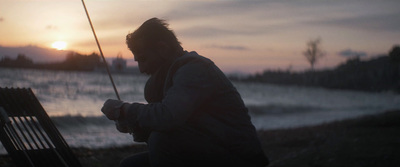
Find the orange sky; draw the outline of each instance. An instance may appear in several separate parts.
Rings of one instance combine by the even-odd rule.
[[[224,71],[258,72],[267,69],[284,69],[303,70],[310,67],[302,53],[305,49],[307,41],[320,37],[322,41],[322,47],[328,54],[316,64],[316,68],[332,67],[344,61],[353,54],[362,54],[366,58],[386,53],[396,44],[400,44],[400,9],[400,0],[384,0],[380,1],[370,0],[361,1],[355,0],[339,0],[331,1],[309,0],[268,0],[262,1],[216,0],[212,1],[184,0],[154,0],[150,1],[136,0],[85,0],[86,4],[102,47],[106,57],[114,57],[121,52],[125,58],[133,58],[124,42],[126,34],[133,31],[143,22],[152,17],[158,17],[167,20],[186,50],[190,51],[194,50],[203,56],[211,58]],[[17,46],[34,45],[42,47],[51,47],[55,41],[66,41],[68,50],[72,50],[82,53],[98,52],[96,44],[80,0],[0,0],[0,46]]]

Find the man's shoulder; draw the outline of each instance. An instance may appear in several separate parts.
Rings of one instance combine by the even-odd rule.
[[[214,62],[213,62],[209,59],[200,55],[195,52],[186,52],[184,55],[176,59],[171,66],[169,70],[169,72],[170,76],[174,74],[178,71],[192,71],[192,72],[205,70],[210,66],[214,65]]]
[[[204,85],[210,81],[210,72],[211,68],[215,64],[210,60],[200,55],[191,53],[190,55],[186,54],[180,57],[173,63],[168,72],[165,85],[165,89],[169,87],[173,84],[180,85],[184,84],[185,85],[191,85],[196,87],[200,85]]]
[[[182,66],[188,64],[199,64],[210,65],[215,64],[211,60],[205,57],[198,54],[197,52],[193,51],[191,52],[184,52],[186,53],[182,56],[178,58],[177,58],[173,64],[173,66]]]

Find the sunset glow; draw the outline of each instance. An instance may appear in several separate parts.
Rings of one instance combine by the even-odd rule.
[[[127,59],[133,59],[132,55],[125,43],[125,38],[128,33],[132,32],[148,19],[155,17],[167,20],[171,28],[176,34],[184,49],[188,51],[196,51],[200,54],[211,59],[224,71],[261,72],[266,69],[280,69],[305,70],[311,67],[303,55],[307,41],[320,37],[322,48],[327,54],[314,65],[316,69],[335,67],[355,55],[361,55],[366,59],[387,53],[395,45],[400,43],[400,19],[399,0],[389,0],[381,1],[367,0],[363,1],[353,0],[324,1],[316,0],[295,0],[281,1],[277,0],[253,1],[238,0],[232,1],[221,0],[211,1],[126,1],[120,0],[108,1],[86,0],[86,5],[105,57],[116,57],[119,52]],[[84,10],[81,1],[60,0],[56,1],[46,0],[35,1],[27,0],[12,1],[6,0],[0,0],[0,46],[10,47],[34,45],[44,48],[55,48],[61,50],[66,50],[68,40],[68,50],[86,54],[94,52],[99,52]],[[65,42],[54,42],[54,39],[61,39]]]
[[[54,48],[58,50],[62,50],[66,49],[67,43],[63,41],[57,41],[53,43],[52,44],[52,48]]]

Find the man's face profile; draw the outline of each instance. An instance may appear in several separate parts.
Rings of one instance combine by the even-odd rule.
[[[138,62],[138,66],[141,73],[144,73],[150,75],[154,74],[163,63],[163,62],[160,55],[158,53],[156,49],[145,49],[134,53],[134,57],[136,62]]]

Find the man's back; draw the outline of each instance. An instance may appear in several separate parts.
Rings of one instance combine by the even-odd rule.
[[[193,110],[183,124],[156,135],[158,139],[164,139],[168,141],[172,138],[176,138],[177,142],[181,138],[185,139],[191,143],[182,142],[178,144],[180,152],[190,156],[191,161],[199,157],[213,157],[213,162],[217,156],[219,159],[223,156],[230,159],[231,163],[236,161],[232,159],[239,159],[250,162],[257,161],[257,159],[252,159],[256,156],[261,156],[264,158],[260,143],[254,127],[251,122],[245,106],[239,94],[232,84],[215,64],[208,59],[200,56],[194,52],[190,52],[177,59],[172,65],[167,76],[165,86],[165,96],[162,103],[167,106],[171,105],[167,103],[178,103],[180,108],[185,108],[187,113]],[[174,98],[176,94],[180,95],[177,99]],[[163,135],[170,137],[161,137]]]

